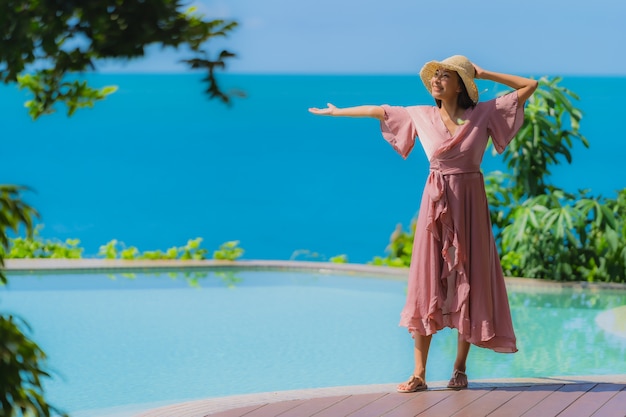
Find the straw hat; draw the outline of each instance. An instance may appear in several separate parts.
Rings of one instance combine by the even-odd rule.
[[[438,69],[443,68],[457,72],[460,76],[472,101],[477,104],[479,98],[477,86],[474,81],[475,71],[473,64],[464,56],[456,55],[447,58],[440,62],[436,61],[430,61],[423,66],[420,72],[420,76],[427,90],[431,93],[431,79],[432,77]]]

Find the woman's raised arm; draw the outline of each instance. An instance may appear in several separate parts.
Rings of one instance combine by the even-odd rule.
[[[334,116],[353,117],[366,117],[375,118],[382,121],[385,116],[385,112],[381,106],[371,105],[367,105],[343,108],[339,108],[329,103],[328,103],[326,108],[321,109],[319,108],[309,108],[309,112],[318,115]]]
[[[493,81],[500,83],[517,90],[519,104],[523,105],[528,98],[532,95],[538,86],[538,82],[532,79],[519,76],[489,71],[483,69],[475,64],[473,64],[475,69],[475,78],[480,79],[484,79]]]

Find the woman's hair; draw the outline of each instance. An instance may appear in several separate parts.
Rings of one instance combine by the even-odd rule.
[[[457,103],[461,108],[466,109],[471,107],[475,107],[476,103],[473,102],[469,96],[467,89],[462,79],[458,73],[457,74],[458,79],[461,87],[461,91],[457,98]],[[441,100],[435,99],[437,107],[441,107]]]

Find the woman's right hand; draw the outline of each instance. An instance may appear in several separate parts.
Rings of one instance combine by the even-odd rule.
[[[335,110],[338,108],[331,103],[327,103],[327,107],[322,109],[318,108],[309,108],[309,112],[310,112],[317,115],[333,115]]]
[[[318,108],[309,108],[309,112],[318,115],[353,117],[362,117],[375,118],[382,121],[385,116],[385,112],[381,106],[369,105],[364,105],[360,106],[339,108],[330,103],[327,103],[327,107],[322,109]]]

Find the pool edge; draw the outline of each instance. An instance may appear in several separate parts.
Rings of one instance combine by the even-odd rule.
[[[41,273],[84,272],[105,271],[109,272],[142,271],[146,272],[155,271],[185,269],[207,269],[222,270],[227,269],[278,270],[303,270],[307,271],[353,273],[401,278],[406,278],[408,274],[408,268],[393,267],[364,264],[303,261],[271,260],[239,260],[235,261],[215,260],[136,260],[84,258],[80,259],[57,259],[46,258],[42,259],[5,259],[4,272],[19,274],[37,272]],[[538,287],[593,289],[609,289],[626,290],[626,284],[618,283],[593,282],[579,281],[566,282],[534,278],[505,277],[507,284]]]

